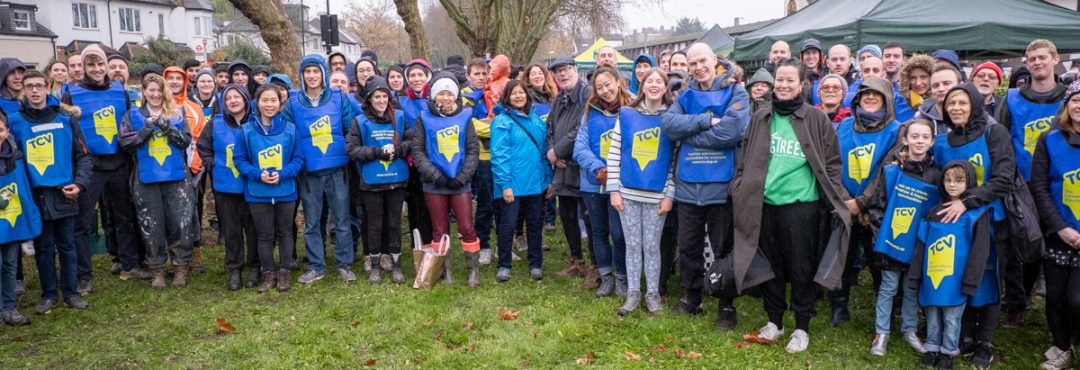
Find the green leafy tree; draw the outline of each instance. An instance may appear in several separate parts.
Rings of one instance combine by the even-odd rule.
[[[130,74],[134,79],[147,63],[155,63],[163,67],[174,66],[182,66],[184,61],[191,59],[195,59],[195,55],[193,51],[185,47],[181,47],[169,40],[160,37],[155,39],[147,39],[145,42],[145,50],[141,49],[135,52],[133,59],[129,64]]]
[[[675,34],[679,35],[703,31],[705,29],[702,21],[698,18],[681,17],[677,21],[675,29]]]
[[[269,56],[251,42],[243,41],[235,42],[227,46],[216,49],[210,56],[214,61],[226,61],[245,60],[250,66],[259,65],[265,65],[269,66],[272,62]]]

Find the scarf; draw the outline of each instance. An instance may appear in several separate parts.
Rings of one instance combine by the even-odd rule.
[[[617,114],[622,105],[617,101],[609,103],[599,98],[597,102],[597,107],[609,114]]]
[[[876,112],[868,112],[857,106],[853,109],[855,114],[858,118],[860,125],[866,128],[870,127],[875,126],[883,119],[886,112],[885,106],[883,107]]]
[[[802,94],[797,94],[793,99],[784,101],[780,100],[779,99],[774,92],[770,96],[772,103],[772,107],[774,112],[783,116],[788,116],[792,114],[802,106],[804,102]]]

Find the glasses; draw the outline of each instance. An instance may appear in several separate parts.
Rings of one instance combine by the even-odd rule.
[[[819,89],[824,92],[838,92],[843,90],[842,86],[836,85],[821,85]]]
[[[331,62],[330,65],[333,66],[343,66],[347,64],[344,62]]]
[[[24,84],[24,88],[31,91],[38,90],[43,90],[47,87],[46,86],[45,84]]]

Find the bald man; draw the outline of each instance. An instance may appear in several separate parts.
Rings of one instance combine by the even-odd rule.
[[[832,46],[829,50],[827,63],[828,65],[829,73],[843,76],[847,81],[850,84],[854,82],[854,74],[851,68],[852,67],[851,58],[851,51],[849,47],[843,44],[839,44]]]
[[[602,46],[596,50],[595,60],[596,60],[597,67],[604,66],[609,66],[617,69],[617,60],[616,53],[615,49],[609,46]]]
[[[741,141],[750,117],[750,98],[741,84],[735,83],[732,64],[724,60],[718,61],[710,46],[703,43],[694,43],[687,51],[691,76],[676,100],[661,118],[665,134],[672,140],[681,142],[681,149],[676,159],[675,192],[681,277],[685,295],[677,301],[672,309],[674,314],[697,314],[701,312],[704,266],[704,244],[707,236],[717,257],[727,255],[731,250],[720,250],[733,228],[732,209],[728,197],[729,184],[735,167],[735,150]],[[736,324],[735,308],[732,304],[733,297],[720,297],[717,328],[721,330],[731,330]],[[727,72],[722,75],[716,75],[716,63],[725,64]]]
[[[886,73],[883,60],[874,56],[870,56],[861,61],[859,71],[861,79],[866,79],[870,77],[875,77],[886,78]]]
[[[786,59],[791,57],[790,45],[784,41],[777,41],[772,44],[769,54],[768,60],[764,67],[771,74],[775,74],[775,65],[781,60]]]

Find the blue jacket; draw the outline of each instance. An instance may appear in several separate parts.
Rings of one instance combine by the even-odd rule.
[[[236,144],[237,148],[234,152],[234,163],[239,171],[250,181],[261,181],[262,170],[248,157],[248,153],[246,140],[240,140]],[[278,173],[281,181],[297,177],[303,168],[304,162],[303,151],[296,148],[298,144],[294,142],[294,149],[288,161]],[[261,129],[262,119],[260,115],[252,114],[246,124],[255,126],[254,132],[265,136],[281,134],[289,123],[284,120],[281,114],[274,116],[269,134]],[[296,201],[299,193],[294,191],[291,196],[273,199],[252,197],[245,191],[245,201],[253,203],[271,203]],[[294,141],[299,140],[294,137]]]
[[[607,153],[600,153],[605,158],[600,158],[592,151],[589,130],[587,123],[589,114],[603,114],[609,117],[614,116],[600,110],[590,107],[586,109],[586,114],[582,116],[582,122],[579,126],[573,149],[573,159],[581,167],[579,188],[581,192],[597,193],[606,194],[606,189],[602,189],[606,184],[603,183],[597,184],[588,179],[595,179],[597,172],[601,169],[606,168],[606,161],[600,159],[606,159]]]
[[[552,168],[546,156],[546,124],[533,110],[527,115],[516,109],[505,110],[500,104],[494,108],[495,116],[491,125],[491,160],[494,183],[493,196],[497,199],[501,199],[503,189],[512,188],[515,196],[540,195],[546,189],[552,178]],[[522,128],[528,128],[532,138]]]
[[[728,64],[728,73],[714,78],[708,91],[717,91],[729,86],[733,89],[730,103],[717,125],[711,125],[712,114],[686,114],[677,99],[661,117],[664,132],[672,140],[688,143],[698,148],[719,149],[731,149],[740,146],[750,119],[750,98],[743,86],[734,82],[732,75],[733,67],[729,62],[719,61]],[[723,204],[728,202],[729,183],[688,183],[680,181],[675,175],[675,201],[700,205]],[[691,78],[684,84],[685,88],[703,91],[695,79]],[[739,161],[740,151],[736,150],[736,161]]]
[[[298,75],[300,79],[300,87],[296,93],[300,105],[307,108],[313,107],[304,94],[306,84],[303,78],[303,71],[305,67],[312,65],[319,67],[323,73],[323,89],[319,99],[318,106],[328,103],[331,96],[331,90],[329,86],[329,75],[327,66],[325,60],[322,56],[314,54],[310,54],[302,58],[298,71]],[[342,122],[338,122],[342,127],[340,132],[347,133],[356,113],[351,105],[346,99],[341,106]],[[283,108],[280,115],[288,122],[294,123],[294,116],[290,104],[283,104]],[[290,93],[290,98],[294,95]]]
[[[638,63],[643,60],[647,61],[652,67],[656,67],[656,63],[654,58],[647,54],[643,53],[636,57],[632,66],[631,71],[629,87],[629,91],[634,94],[638,94],[639,88],[639,82],[635,73]]]

